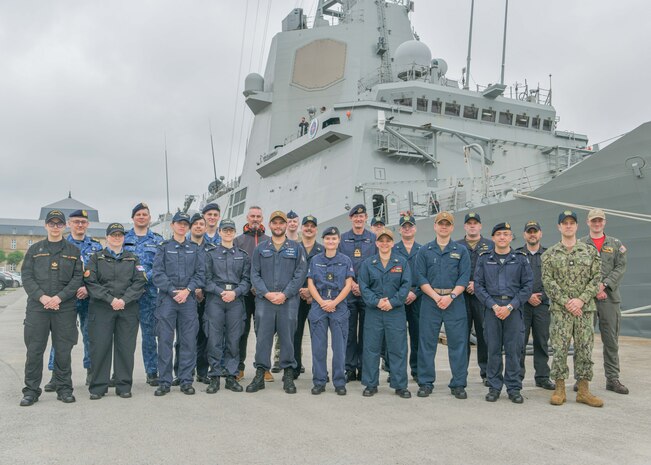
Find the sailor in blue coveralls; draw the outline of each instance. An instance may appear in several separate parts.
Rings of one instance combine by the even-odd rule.
[[[283,211],[275,211],[270,216],[269,226],[273,236],[258,245],[253,252],[251,259],[251,283],[256,291],[256,316],[255,321],[257,338],[255,359],[256,373],[254,379],[246,388],[246,392],[256,392],[265,388],[264,373],[271,368],[271,355],[274,333],[278,333],[280,345],[280,368],[284,370],[283,388],[287,394],[295,394],[294,371],[296,367],[293,342],[297,324],[299,299],[298,292],[305,280],[307,269],[305,250],[296,242],[286,238],[287,218]]]
[[[80,249],[80,256],[84,270],[89,262],[91,255],[104,249],[100,243],[86,234],[87,230],[90,224],[88,220],[88,214],[86,210],[77,210],[69,214],[68,221],[68,226],[71,230],[66,240]],[[88,321],[89,303],[87,286],[83,285],[77,290],[75,306],[79,321],[79,327],[82,337],[84,350],[83,365],[87,372],[86,385],[89,384],[92,368],[91,364],[88,331]],[[51,380],[44,387],[45,392],[52,392],[56,390],[53,373]],[[50,352],[48,367],[50,371],[54,371],[54,349],[52,348]]]
[[[157,248],[163,240],[162,236],[149,229],[151,217],[147,204],[141,202],[132,209],[133,228],[125,234],[124,250],[135,253],[139,260],[140,265],[144,267],[147,279],[144,293],[139,300],[139,319],[141,331],[143,361],[146,373],[146,382],[151,386],[158,386],[158,374],[157,343],[155,329],[156,324],[155,313],[158,291],[152,280],[152,269]]]
[[[226,376],[225,388],[235,392],[242,392],[243,388],[235,379],[238,371],[239,358],[239,342],[243,331],[245,314],[243,296],[250,291],[250,259],[245,251],[233,245],[236,230],[235,223],[229,219],[225,219],[220,222],[219,231],[222,240],[220,245],[211,247],[206,253],[206,277],[205,290],[206,304],[204,318],[204,331],[208,339],[207,345],[210,370],[208,375],[210,382],[206,392],[210,394],[216,393],[220,387],[220,377]]]
[[[419,389],[417,395],[421,397],[427,397],[431,394],[435,380],[435,359],[440,329],[444,322],[448,346],[448,354],[452,375],[449,385],[452,394],[458,399],[467,399],[466,391],[468,367],[467,348],[467,316],[463,293],[468,283],[470,274],[470,258],[466,248],[450,239],[454,226],[454,217],[448,212],[444,211],[436,214],[434,228],[436,235],[436,240],[420,247],[416,260],[418,283],[423,293],[420,309],[419,330],[418,375]]]
[[[190,395],[194,393],[192,372],[196,364],[196,339],[199,326],[195,290],[204,287],[205,274],[204,251],[198,245],[185,238],[190,225],[190,216],[186,213],[178,212],[174,215],[172,223],[173,238],[165,241],[158,248],[153,267],[153,284],[159,289],[158,302],[155,315],[157,322],[156,326],[159,346],[158,351],[158,363],[160,371],[159,386],[155,392],[155,396],[162,396],[169,392],[172,381],[172,358],[175,332],[180,343],[179,350],[179,379],[182,393]]]
[[[509,223],[499,223],[493,227],[492,238],[495,244],[494,250],[482,253],[479,258],[475,272],[475,294],[484,306],[484,332],[488,351],[487,380],[489,384],[489,392],[486,396],[486,401],[495,402],[499,397],[505,383],[509,398],[513,403],[522,404],[524,399],[521,394],[522,382],[520,378],[520,359],[524,342],[524,322],[522,308],[532,294],[533,286],[533,274],[526,255],[520,251],[513,251],[510,246],[513,236]],[[503,373],[503,349],[505,357],[505,369]]]
[[[379,252],[363,262],[359,271],[358,278],[362,295],[366,305],[366,312],[364,326],[365,338],[363,352],[363,359],[362,383],[365,387],[363,394],[366,398],[378,393],[380,356],[382,349],[382,343],[385,337],[390,369],[390,386],[395,390],[395,394],[403,398],[410,398],[411,394],[407,387],[407,336],[406,319],[404,303],[411,287],[411,273],[407,259],[400,255],[391,252],[394,245],[393,234],[390,230],[385,228],[379,232],[376,242]]]
[[[348,311],[346,298],[351,289],[354,272],[352,261],[348,257],[337,250],[340,242],[339,230],[335,227],[329,227],[322,234],[323,243],[325,251],[314,256],[309,264],[308,276],[308,289],[313,299],[308,317],[310,324],[312,351],[313,387],[310,393],[317,395],[325,391],[325,387],[327,380],[327,355],[328,329],[330,329],[333,356],[332,361],[333,384],[338,395],[346,395],[345,363],[346,343],[348,335]]]
[[[352,284],[351,292],[348,296],[347,301],[349,312],[349,329],[346,354],[346,377],[347,381],[361,380],[362,366],[363,330],[364,326],[365,304],[363,300],[355,277]],[[352,229],[342,234],[339,251],[348,256],[352,261],[356,276],[363,261],[377,252],[375,244],[375,234],[364,228],[368,217],[365,205],[360,204],[349,210],[349,215],[352,225]]]

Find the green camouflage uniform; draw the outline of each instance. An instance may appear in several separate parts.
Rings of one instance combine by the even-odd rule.
[[[567,355],[572,338],[574,338],[574,346],[575,374],[576,378],[591,381],[593,375],[592,364],[592,353],[594,342],[593,320],[596,309],[595,298],[601,278],[601,261],[596,249],[578,241],[569,253],[566,247],[560,242],[549,248],[542,256],[542,279],[544,288],[550,300],[550,311],[551,315],[550,338],[554,353],[551,374],[552,379],[569,379],[569,370],[567,364]],[[572,298],[578,298],[584,302],[582,317],[575,317],[564,307],[565,303]]]
[[[604,371],[607,379],[619,379],[620,369],[618,351],[618,343],[621,321],[621,311],[620,307],[621,299],[619,286],[625,272],[627,258],[626,249],[618,238],[606,236],[600,253],[601,261],[601,275],[600,280],[605,286],[606,300],[596,300],[597,313],[601,338],[603,343]],[[594,244],[588,235],[579,240],[593,247]]]

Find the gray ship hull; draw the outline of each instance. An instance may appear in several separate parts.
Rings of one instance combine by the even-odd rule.
[[[651,122],[644,124],[531,193],[530,196],[558,202],[651,215],[650,201],[651,197]],[[622,309],[633,309],[651,304],[651,218],[644,221],[608,215],[606,233],[622,240],[628,250],[628,266],[622,285]],[[526,198],[517,199],[472,209],[481,215],[485,235],[489,235],[493,225],[504,220],[513,224],[516,240],[513,245],[517,247],[524,245],[521,229],[528,220],[535,219],[541,223],[543,231],[543,244],[548,246],[560,239],[556,224],[559,212],[567,207]],[[634,336],[651,337],[651,317],[623,318],[622,334]],[[432,218],[417,220],[418,231],[417,240],[422,243],[433,240]],[[455,212],[456,229],[453,238],[461,238],[463,234],[463,218],[466,211]],[[578,209],[580,226],[579,235],[588,235],[585,210]],[[636,162],[643,166],[638,174],[632,165]]]

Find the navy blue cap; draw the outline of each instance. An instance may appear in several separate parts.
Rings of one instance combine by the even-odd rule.
[[[481,223],[481,220],[480,215],[474,212],[470,212],[466,214],[464,218],[464,224],[468,222],[469,220],[473,219],[480,223]]]
[[[351,217],[356,214],[360,214],[364,213],[364,215],[367,211],[365,205],[361,204],[358,204],[349,211],[349,217]]]
[[[531,229],[536,229],[534,230],[539,231],[541,230],[541,226],[540,225],[537,221],[531,220],[526,223],[524,227],[524,232],[526,232]]]
[[[190,223],[190,217],[187,213],[179,211],[174,214],[172,221],[172,223],[181,222],[183,221],[188,223],[189,225]]]
[[[414,216],[410,215],[404,215],[402,216],[401,216],[399,221],[399,225],[402,226],[405,224],[408,224],[415,225],[415,220]]]
[[[337,227],[332,226],[325,229],[322,234],[322,238],[326,237],[324,236],[335,235],[340,236],[340,233]]]
[[[203,219],[204,219],[201,213],[196,213],[194,214],[193,214],[190,220],[190,225],[192,225],[197,221]]]
[[[219,228],[220,230],[227,229],[231,229],[236,230],[236,226],[234,221],[231,219],[224,219],[220,221]]]
[[[385,225],[385,224],[384,220],[380,217],[373,217],[371,221],[371,226],[373,226],[379,223],[380,224]]]
[[[121,232],[124,236],[125,232],[125,229],[123,225],[119,223],[112,223],[107,227],[106,234],[108,236],[115,232]]]
[[[316,227],[318,224],[317,218],[311,215],[310,215],[303,217],[301,225],[305,225],[308,222],[313,222]],[[288,217],[289,219],[289,215],[288,213]]]
[[[202,212],[204,214],[208,211],[212,210],[216,210],[220,212],[221,212],[219,205],[216,203],[209,203],[203,207]]]
[[[53,219],[58,219],[65,223],[66,219],[64,214],[62,211],[58,210],[52,210],[46,215],[45,222],[47,223],[51,221]]]
[[[78,217],[85,218],[87,219],[88,218],[88,214],[86,210],[76,210],[69,214],[69,218]]]
[[[143,202],[142,202],[138,204],[132,209],[132,213],[131,218],[133,218],[138,211],[145,209],[149,210],[149,208],[147,204]]]
[[[573,218],[574,220],[578,222],[576,212],[575,212],[571,210],[565,210],[559,214],[558,220],[558,224],[562,224],[563,220],[569,217]]]
[[[292,210],[290,210],[286,215],[287,218],[289,219],[298,218],[298,214]]]
[[[497,224],[493,227],[491,235],[493,235],[497,232],[499,231],[506,230],[511,231],[511,225],[507,222],[503,222]]]

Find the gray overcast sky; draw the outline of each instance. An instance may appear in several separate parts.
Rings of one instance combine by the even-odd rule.
[[[102,221],[128,221],[131,207],[140,200],[148,201],[154,214],[165,212],[164,133],[167,137],[170,171],[171,210],[182,204],[185,194],[203,194],[212,178],[208,121],[212,123],[219,175],[227,172],[233,131],[236,135],[233,151],[243,153],[250,114],[238,90],[238,67],[242,61],[242,81],[249,71],[262,72],[270,40],[291,8],[301,6],[313,16],[316,0],[272,0],[265,47],[263,35],[270,0],[109,1],[71,0],[20,0],[0,3],[0,217],[35,218],[41,206],[65,197],[69,188],[75,198],[98,209]],[[591,1],[551,0],[510,1],[505,83],[528,82],[547,87],[549,73],[553,75],[554,104],[561,118],[559,128],[587,134],[594,143],[625,132],[650,119],[651,98],[646,88],[651,81],[649,8],[647,0]],[[470,0],[417,0],[412,20],[416,31],[434,54],[449,63],[449,78],[459,78],[466,59]],[[471,83],[485,84],[499,81],[504,0],[476,0]],[[249,23],[243,36],[245,5],[249,4]]]

